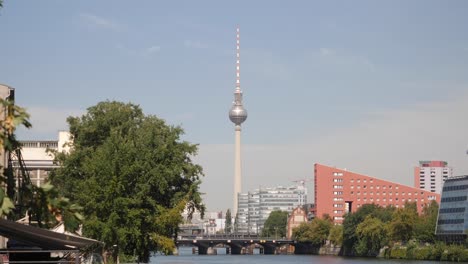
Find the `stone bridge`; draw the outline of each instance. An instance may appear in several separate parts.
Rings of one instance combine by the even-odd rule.
[[[221,238],[219,237],[201,237],[193,239],[183,238],[176,241],[176,247],[185,246],[198,247],[198,254],[205,255],[216,254],[215,248],[226,248],[226,253],[235,255],[242,254],[252,254],[254,248],[258,247],[261,254],[279,254],[282,248],[281,252],[287,253],[285,252],[293,253],[294,251],[295,241],[283,239],[267,239],[244,237]]]

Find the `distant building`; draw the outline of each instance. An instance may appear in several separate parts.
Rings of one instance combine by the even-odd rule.
[[[303,206],[299,206],[293,210],[288,218],[287,227],[287,239],[291,239],[293,229],[299,226],[300,224],[308,222],[308,216],[306,211]]]
[[[204,229],[202,224],[195,224],[188,223],[184,224],[180,224],[179,226],[178,239],[192,239],[199,238],[204,236]]]
[[[460,176],[448,178],[443,185],[441,202],[439,208],[438,219],[436,229],[436,234],[439,239],[449,242],[465,242],[467,237],[468,223],[468,175],[464,176]]]
[[[48,180],[48,176],[53,169],[58,167],[58,165],[54,164],[54,157],[50,151],[51,150],[61,152],[68,152],[70,147],[66,143],[70,143],[70,133],[67,131],[59,131],[58,140],[20,140],[22,158],[30,177],[32,183],[38,186],[40,186]],[[19,164],[16,156],[12,163],[14,169],[19,169]]]
[[[433,200],[440,201],[440,196],[439,194],[384,180],[340,169],[319,164],[315,164],[314,169],[315,179],[315,202],[314,215],[321,218],[327,213],[333,220],[337,224],[343,223],[344,215],[349,212],[354,212],[360,207],[365,204],[376,204],[384,207],[390,205],[397,207],[404,207],[405,202],[416,202],[419,213],[427,203],[428,204]]]
[[[307,200],[307,190],[303,185],[299,186],[264,188],[257,189],[252,192],[246,193],[240,193],[238,196],[238,219],[237,232],[255,234],[259,233],[263,228],[265,222],[272,211],[279,210],[291,213],[296,206],[301,206],[305,204]]]
[[[210,235],[215,235],[217,232],[217,226],[216,219],[209,219],[209,221],[204,224],[205,234]]]
[[[179,225],[179,229],[181,230],[180,236],[186,237],[197,236],[203,236],[224,233],[226,219],[223,216],[223,212],[205,212],[204,217],[205,218],[201,218],[201,213],[197,210],[194,211],[191,218],[188,218],[189,214],[187,207],[181,215],[183,219],[183,224]]]
[[[448,163],[445,161],[419,161],[419,167],[414,167],[414,187],[422,189],[440,194],[442,189],[443,184],[446,179],[452,176],[452,168],[447,166]]]

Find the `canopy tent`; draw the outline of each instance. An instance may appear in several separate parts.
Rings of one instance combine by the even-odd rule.
[[[3,219],[0,219],[0,235],[16,241],[47,250],[63,250],[80,249],[97,244],[103,243],[100,241],[68,234],[64,234],[32,226],[26,225]]]

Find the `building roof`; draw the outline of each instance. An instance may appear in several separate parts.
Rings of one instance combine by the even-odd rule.
[[[0,235],[17,241],[25,244],[38,247],[42,249],[53,250],[60,250],[81,249],[93,245],[102,244],[102,242],[87,238],[66,234],[59,233],[45,229],[22,224],[4,219],[0,219]]]
[[[455,181],[468,180],[468,175],[463,175],[461,176],[454,176],[447,178],[448,179],[444,182],[451,182]]]

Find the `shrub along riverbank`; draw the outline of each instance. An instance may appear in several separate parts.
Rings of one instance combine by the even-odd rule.
[[[441,242],[434,244],[419,245],[415,242],[411,242],[404,246],[400,245],[395,245],[392,247],[386,247],[381,250],[381,254],[378,256],[391,259],[420,260],[448,261],[464,262],[468,262],[468,249],[463,245],[448,245]]]
[[[372,257],[379,257],[395,259],[401,259],[459,261],[468,261],[468,252],[467,245],[449,245],[436,240],[434,232],[436,225],[438,210],[438,204],[434,201],[422,209],[422,213],[418,214],[416,203],[406,203],[404,208],[383,207],[373,204],[366,204],[359,208],[356,212],[347,214],[342,225],[333,225],[331,218],[326,215],[322,218],[316,218],[310,222],[302,224],[293,231],[293,239],[308,245],[307,247],[301,249],[302,253],[321,253],[332,252],[336,254],[336,246],[341,247],[338,254],[345,256]],[[328,248],[334,248],[331,252]]]

